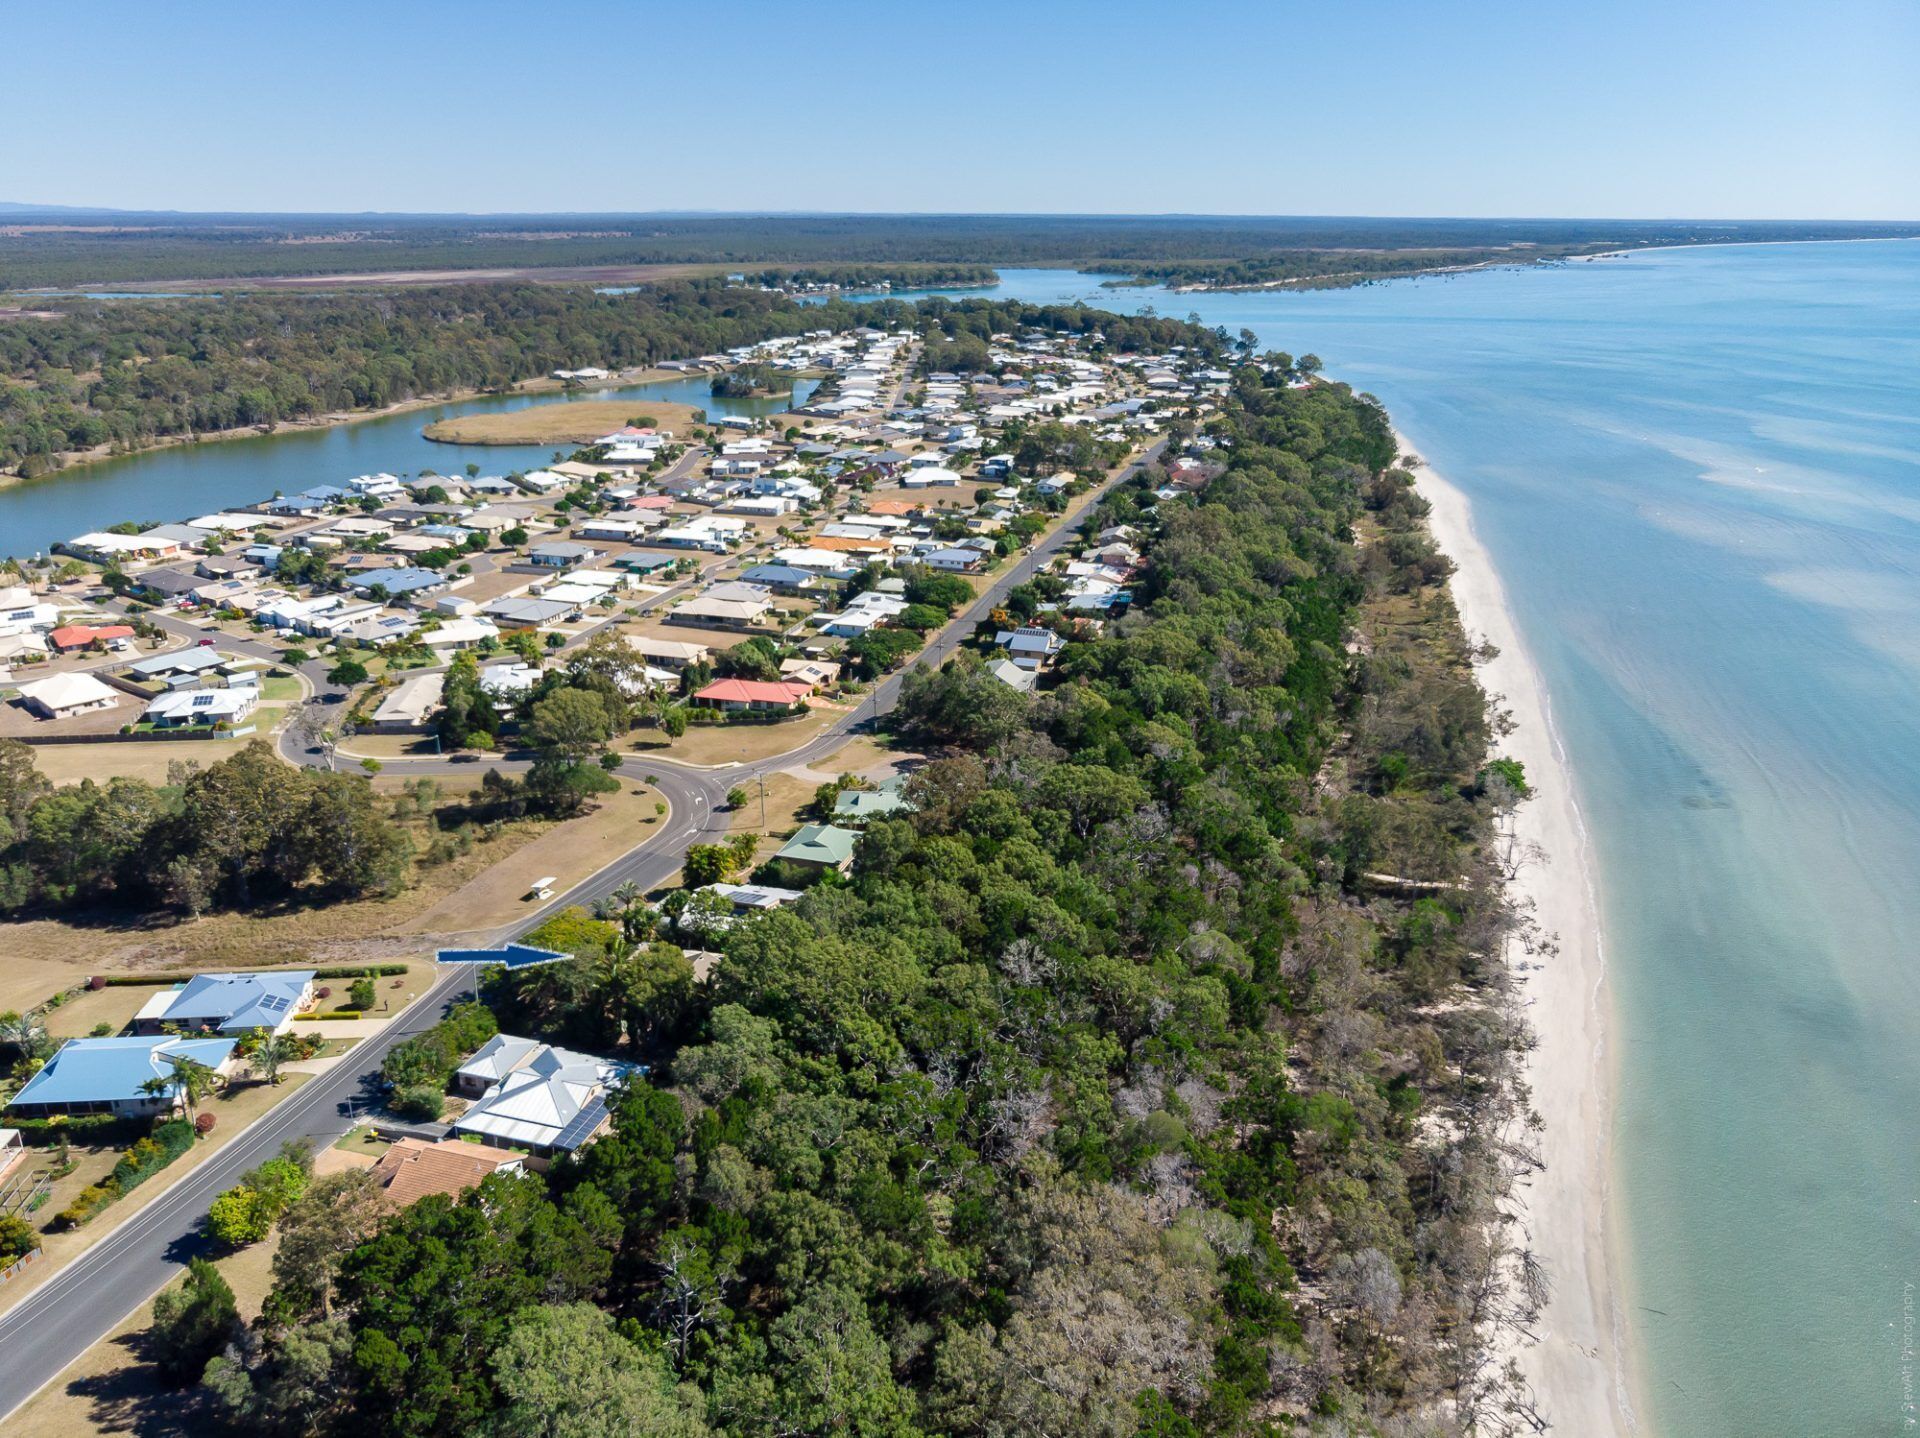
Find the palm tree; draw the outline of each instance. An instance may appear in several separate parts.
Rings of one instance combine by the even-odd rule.
[[[224,1082],[216,1070],[191,1058],[162,1055],[172,1066],[173,1072],[171,1078],[159,1078],[142,1085],[142,1092],[151,1092],[150,1085],[158,1083],[160,1093],[173,1092],[184,1106],[189,1118],[195,1117],[200,1099],[215,1091]]]
[[[0,1013],[0,1047],[13,1049],[23,1058],[41,1057],[52,1044],[43,1019],[37,1010],[24,1013]]]
[[[250,1060],[252,1068],[271,1085],[278,1085],[282,1067],[296,1056],[295,1040],[288,1034],[263,1035]]]

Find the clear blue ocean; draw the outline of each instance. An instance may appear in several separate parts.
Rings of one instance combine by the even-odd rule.
[[[1909,1432],[1905,1364],[1920,1277],[1920,242],[1699,249],[1299,294],[1182,295],[1153,290],[1093,290],[1083,276],[1011,271],[1004,290],[1036,299],[1082,295],[1256,331],[1269,346],[1322,357],[1330,374],[1378,394],[1425,457],[1468,494],[1524,635],[1545,675],[1596,844],[1616,1018],[1616,1163],[1626,1301],[1646,1425],[1661,1438],[1853,1438]],[[1557,1431],[1579,1435],[1580,1415],[1561,1414]]]
[[[1299,294],[1179,295],[1152,289],[1108,289],[1069,271],[1006,271],[994,295],[1156,309],[1258,333],[1267,346],[1321,356],[1330,375],[1377,393],[1427,458],[1466,493],[1551,695],[1599,857],[1619,1061],[1616,1156],[1629,1320],[1649,1429],[1664,1438],[1855,1438],[1908,1431],[1902,1363],[1920,1281],[1920,369],[1920,242],[1699,249]],[[520,463],[512,453],[471,454],[417,439],[431,411],[327,431],[137,456],[74,479],[0,492],[0,553],[126,518],[167,518],[374,469]]]

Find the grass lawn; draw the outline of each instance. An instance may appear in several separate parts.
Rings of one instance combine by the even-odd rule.
[[[804,821],[798,812],[812,801],[819,785],[802,777],[787,773],[775,773],[767,777],[765,789],[764,818],[760,786],[756,783],[744,784],[748,797],[746,804],[728,812],[730,832],[788,833]]]
[[[138,1011],[160,988],[143,986],[112,987],[81,993],[66,1003],[44,1012],[49,1034],[56,1038],[88,1036],[97,1024],[108,1023],[116,1035],[129,1023]]]
[[[649,417],[683,441],[695,425],[693,406],[638,397],[619,399],[586,399],[560,400],[513,411],[470,414],[428,424],[423,434],[430,440],[471,444],[525,445],[559,443],[583,443],[596,440],[639,417]]]
[[[76,1171],[55,1182],[51,1198],[31,1218],[42,1233],[43,1260],[0,1290],[0,1311],[12,1306],[95,1242],[139,1213],[144,1207],[305,1083],[310,1075],[294,1072],[285,1074],[277,1086],[239,1080],[200,1106],[200,1112],[215,1115],[215,1129],[174,1163],[98,1213],[88,1224],[71,1231],[51,1232],[55,1216],[83,1188],[110,1173],[124,1147],[72,1148]],[[35,1151],[35,1163],[42,1168],[51,1165],[51,1151]]]
[[[264,704],[284,704],[298,701],[302,697],[303,687],[300,679],[291,675],[283,677],[268,676],[261,683],[261,697]]]
[[[804,745],[841,716],[843,712],[814,709],[801,717],[770,724],[690,725],[683,737],[668,744],[657,743],[658,731],[642,730],[634,754],[642,761],[651,754],[694,765],[713,766],[729,763],[748,763],[780,755]]]
[[[35,749],[36,769],[56,785],[76,784],[87,777],[99,782],[117,776],[138,778],[154,784],[164,784],[170,762],[190,759],[205,767],[240,752],[250,740],[246,738],[43,746]],[[264,707],[256,712],[255,721],[263,735],[279,717],[279,711]]]
[[[370,1125],[361,1124],[357,1126],[339,1139],[332,1147],[336,1150],[355,1155],[363,1155],[370,1161],[376,1160],[391,1147],[390,1143],[377,1137]]]

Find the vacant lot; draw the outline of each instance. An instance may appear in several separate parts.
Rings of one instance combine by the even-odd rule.
[[[639,398],[562,400],[511,411],[466,415],[435,422],[422,431],[427,439],[449,443],[510,445],[591,442],[639,418],[650,418],[677,438],[684,438],[697,422],[692,406]]]
[[[554,891],[559,894],[663,830],[664,822],[655,809],[663,802],[656,791],[647,785],[624,782],[620,793],[603,797],[594,812],[561,825],[547,825],[544,832],[407,924],[406,933],[479,933],[521,922],[540,905],[528,896],[536,878],[555,877]]]

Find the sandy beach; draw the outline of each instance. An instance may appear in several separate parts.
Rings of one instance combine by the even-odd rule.
[[[1434,538],[1457,567],[1450,585],[1466,631],[1500,651],[1478,671],[1481,683],[1516,725],[1497,747],[1522,762],[1536,796],[1517,811],[1517,838],[1544,851],[1547,859],[1520,871],[1517,897],[1558,950],[1543,955],[1516,944],[1511,960],[1519,970],[1522,1001],[1539,1042],[1527,1062],[1533,1102],[1544,1124],[1539,1146],[1546,1166],[1517,1192],[1523,1239],[1541,1259],[1551,1280],[1551,1297],[1538,1330],[1540,1340],[1516,1354],[1554,1431],[1586,1438],[1619,1438],[1639,1432],[1630,1395],[1611,1203],[1609,995],[1590,847],[1568,764],[1555,732],[1545,687],[1520,638],[1493,563],[1475,533],[1467,497],[1425,464],[1413,466],[1419,491],[1430,501]],[[1402,435],[1402,452],[1418,450]]]

